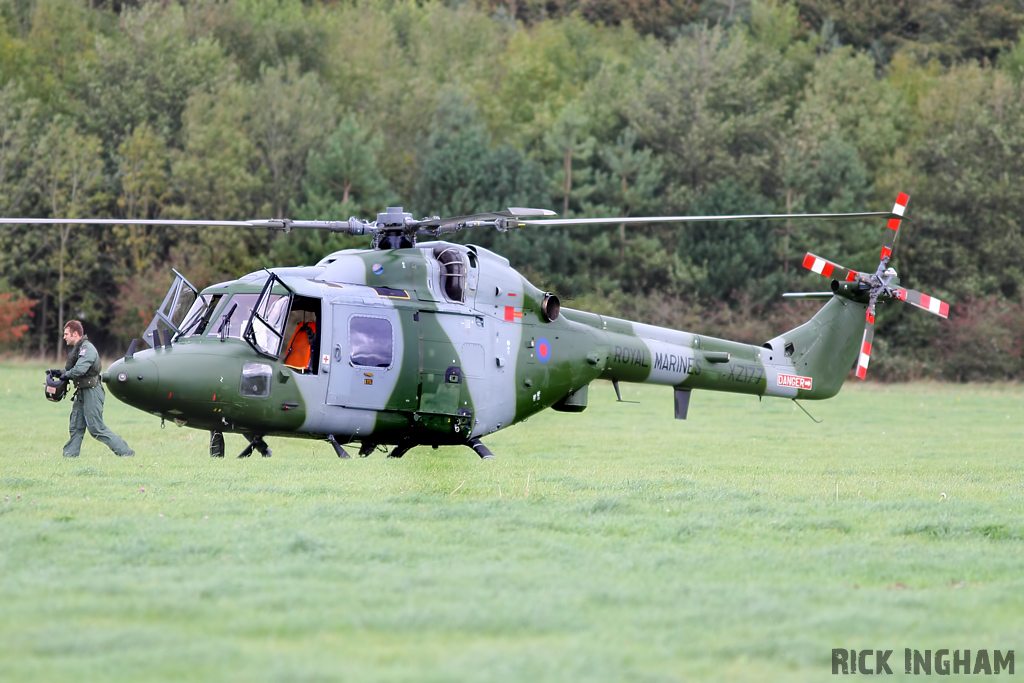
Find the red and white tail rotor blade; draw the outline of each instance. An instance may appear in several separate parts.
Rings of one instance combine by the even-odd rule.
[[[891,257],[894,245],[898,232],[909,198],[906,193],[900,192],[893,207],[892,214],[888,221],[887,226],[890,231],[886,236],[886,240],[881,252],[881,260],[886,261]]]
[[[867,370],[869,364],[874,331],[874,322],[875,318],[873,306],[869,306],[866,316],[866,322],[856,369],[856,376],[860,379],[865,379]]]
[[[950,308],[949,304],[936,298],[915,290],[909,289],[898,289],[894,291],[895,298],[944,318],[948,318]]]
[[[849,269],[808,252],[805,256],[802,263],[803,267],[827,278],[832,278],[843,281],[856,281],[861,277],[861,273]]]

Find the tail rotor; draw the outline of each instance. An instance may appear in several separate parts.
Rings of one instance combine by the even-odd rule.
[[[867,307],[864,331],[856,368],[856,377],[865,379],[870,360],[874,331],[876,304],[880,301],[899,300],[944,318],[948,318],[949,304],[916,290],[898,288],[899,280],[896,271],[888,266],[902,220],[909,198],[907,194],[900,192],[887,223],[887,232],[880,256],[880,261],[874,273],[870,274],[851,270],[808,252],[803,261],[804,267],[820,275],[834,279],[833,290],[836,294],[863,302],[867,298]],[[837,286],[839,282],[852,283],[852,287]]]

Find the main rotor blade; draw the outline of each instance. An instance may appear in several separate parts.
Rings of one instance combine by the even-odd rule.
[[[912,289],[895,289],[894,294],[895,298],[932,313],[944,318],[948,318],[950,308],[949,304],[936,298]]]
[[[764,214],[740,215],[684,216],[623,217],[615,218],[610,217],[594,218],[560,219],[546,219],[542,220],[530,219],[517,221],[518,226],[530,225],[543,226],[601,224],[643,223],[692,222],[701,222],[751,220],[819,219],[828,220],[858,219],[883,216],[887,217],[892,216],[892,212],[862,212],[860,213],[807,214]]]
[[[358,235],[369,234],[373,229],[367,222],[357,220],[337,221],[296,220],[288,219],[257,219],[246,221],[163,219],[99,219],[77,218],[0,218],[0,224],[63,224],[108,225],[173,226],[216,226],[261,228],[289,232],[293,229],[319,229]]]
[[[255,227],[253,222],[247,221],[182,220],[139,219],[99,219],[77,218],[6,218],[0,217],[0,224],[76,224],[99,225],[160,225],[169,226],[173,225],[186,226],[238,226]]]
[[[557,215],[553,210],[522,207],[510,207],[505,211],[485,212],[481,213],[457,216],[423,218],[412,222],[420,230],[441,229],[440,233],[456,232],[467,227],[480,227],[480,225],[491,225],[495,221],[502,219],[511,219],[553,216]]]

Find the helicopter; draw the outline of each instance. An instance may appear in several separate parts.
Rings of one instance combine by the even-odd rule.
[[[331,252],[314,265],[265,269],[198,290],[179,271],[141,340],[151,348],[139,350],[138,339],[102,374],[109,391],[122,402],[166,420],[210,433],[210,456],[224,457],[226,433],[242,434],[248,444],[237,457],[272,456],[266,437],[298,437],[326,440],[341,459],[353,443],[362,457],[380,449],[399,459],[416,446],[468,445],[484,460],[494,456],[481,439],[546,409],[579,413],[587,407],[589,385],[597,379],[610,380],[621,402],[620,381],[673,387],[675,419],[686,419],[692,391],[707,390],[792,399],[825,400],[838,394],[851,368],[864,380],[871,356],[876,305],[898,300],[947,318],[949,304],[900,285],[897,273],[888,264],[909,197],[901,192],[891,211],[832,214],[784,214],[591,218],[557,218],[551,210],[514,207],[491,213],[417,219],[400,207],[389,207],[374,220],[316,221],[281,219],[242,221],[0,218],[0,223],[241,226],[282,231],[313,229],[371,237],[371,248]],[[812,319],[757,346],[562,307],[558,296],[532,285],[504,257],[482,247],[437,239],[465,229],[490,227],[499,231],[559,225],[798,219],[859,219],[884,218],[888,229],[875,272],[858,272],[808,252],[801,265],[831,280],[829,291],[783,295],[826,301]]]

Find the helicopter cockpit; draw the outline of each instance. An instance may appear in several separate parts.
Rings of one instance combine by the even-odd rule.
[[[273,273],[262,282],[262,290],[238,291],[244,280],[213,286],[201,293],[175,270],[176,277],[153,321],[144,334],[144,339],[154,348],[169,345],[171,341],[226,341],[230,339],[247,341],[259,355],[274,359],[283,358],[284,364],[300,374],[318,374],[322,304],[320,298],[298,294]]]

